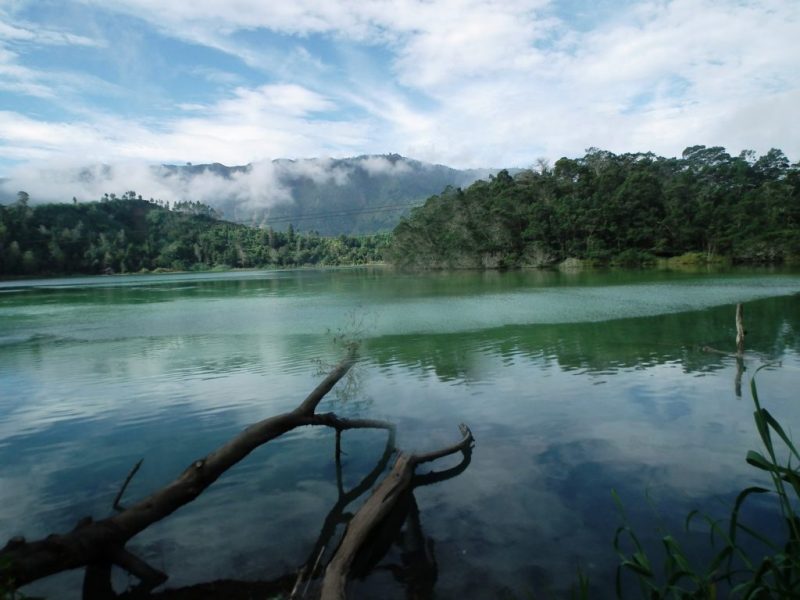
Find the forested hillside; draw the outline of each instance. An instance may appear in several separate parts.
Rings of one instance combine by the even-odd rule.
[[[0,177],[0,205],[14,203],[18,189],[31,193],[31,204],[64,202],[75,196],[80,201],[93,201],[107,191],[137,189],[147,197],[153,196],[173,202],[199,201],[210,206],[225,220],[255,226],[270,225],[283,231],[290,223],[299,231],[316,231],[325,236],[389,232],[410,209],[449,185],[464,187],[500,169],[455,169],[442,165],[427,163],[393,154],[335,158],[278,159],[237,166],[218,164],[152,165],[92,164],[81,167],[44,169],[20,179]]]
[[[132,272],[161,269],[179,270],[215,268],[358,264],[379,260],[388,235],[324,238],[315,233],[296,234],[290,224],[285,232],[256,228],[218,220],[213,209],[198,202],[180,202],[171,206],[144,200],[129,191],[121,198],[109,197],[104,201],[85,203],[31,205],[27,194],[21,191],[18,200],[9,206],[0,206],[0,275]]]
[[[221,205],[224,212],[236,221],[254,224],[267,223],[284,225],[291,223],[300,231],[318,231],[321,235],[356,234],[392,231],[403,215],[407,215],[412,206],[418,205],[431,195],[439,192],[449,185],[466,186],[497,171],[486,169],[459,170],[441,165],[425,163],[394,154],[331,160],[326,166],[327,172],[346,175],[335,179],[321,179],[304,175],[302,169],[313,161],[273,161],[282,174],[281,182],[291,193],[291,201],[282,202],[260,209],[248,205],[243,209],[230,203]]]
[[[686,149],[680,158],[662,158],[650,153],[621,154],[591,149],[580,159],[560,158],[551,169],[546,165],[511,176],[505,171],[487,181],[479,181],[464,190],[451,187],[431,198],[396,227],[388,256],[397,265],[428,268],[498,268],[531,265],[551,265],[568,258],[589,259],[601,263],[638,264],[695,252],[694,261],[726,257],[735,262],[774,263],[800,257],[800,164],[791,165],[785,155],[775,148],[759,158],[747,150],[734,158],[721,147],[694,146]]]

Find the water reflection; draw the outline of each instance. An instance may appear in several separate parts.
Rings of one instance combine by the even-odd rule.
[[[722,515],[719,502],[758,479],[744,463],[745,450],[757,447],[747,389],[748,376],[761,359],[783,362],[759,375],[760,390],[773,415],[790,426],[800,418],[794,391],[800,366],[800,277],[788,274],[681,275],[658,273],[561,274],[551,273],[392,275],[378,270],[105,279],[4,291],[0,303],[0,539],[21,533],[31,538],[70,527],[84,514],[104,515],[128,469],[142,456],[146,459],[127,496],[135,499],[167,482],[188,463],[254,421],[294,406],[312,385],[317,359],[334,362],[337,350],[325,332],[346,326],[354,309],[371,315],[362,350],[360,396],[341,403],[332,397],[322,410],[335,406],[343,415],[384,418],[398,424],[398,446],[411,449],[448,444],[454,422],[468,422],[479,442],[469,469],[443,486],[419,487],[414,494],[425,536],[435,542],[437,598],[563,593],[573,579],[579,562],[595,583],[594,598],[613,588],[611,541],[617,520],[608,490],[617,488],[635,525],[652,519],[643,494],[649,490],[665,521],[680,529],[683,515],[698,506]],[[307,561],[321,524],[339,496],[332,436],[300,431],[245,460],[192,505],[136,539],[135,550],[172,576],[171,585],[182,586],[213,578],[261,581],[278,577]],[[733,350],[733,301],[746,300],[747,348],[759,358],[747,365],[741,399],[734,394],[735,360],[701,350],[704,345]],[[352,486],[369,473],[384,450],[384,440],[356,433],[348,438],[342,463]],[[365,595],[404,596],[391,571],[383,570],[359,584]],[[34,588],[55,597],[77,597],[79,586],[67,576]],[[402,566],[402,549],[393,548],[389,562]],[[219,548],[218,539],[232,540],[229,547]]]
[[[517,356],[524,356],[546,367],[555,362],[564,371],[578,370],[598,374],[612,374],[622,369],[641,369],[665,363],[679,363],[686,373],[712,371],[730,367],[730,358],[702,350],[706,346],[734,351],[735,329],[730,305],[698,311],[598,322],[521,325],[448,334],[408,335],[389,335],[368,341],[369,354],[380,365],[400,364],[425,371],[432,370],[444,381],[481,379],[481,355],[491,354],[512,360]],[[788,350],[800,351],[800,333],[796,324],[800,321],[800,302],[796,296],[767,299],[748,303],[748,323],[752,324],[747,340],[748,353],[758,355],[765,362],[776,360]]]

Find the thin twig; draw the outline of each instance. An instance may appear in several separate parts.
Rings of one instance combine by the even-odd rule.
[[[141,466],[144,460],[142,457],[133,467],[130,471],[115,498],[112,505],[113,509],[121,512],[126,509],[120,504],[121,499],[129,484]]]
[[[410,462],[416,465],[432,461],[445,456],[459,452],[464,452],[471,448],[474,444],[474,439],[471,431],[467,425],[462,423],[458,426],[462,435],[462,440],[451,446],[435,451],[423,454],[415,454],[411,456]]]
[[[306,584],[304,588],[302,597],[305,597],[307,593],[312,579],[313,579],[325,550],[327,546],[323,545],[320,550],[316,560],[310,572],[310,575],[306,582]]]

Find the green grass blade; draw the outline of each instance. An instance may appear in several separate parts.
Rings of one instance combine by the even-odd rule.
[[[753,494],[758,494],[769,493],[771,490],[758,486],[752,486],[743,490],[737,495],[731,515],[728,535],[732,544],[735,543],[739,512],[742,505],[746,498]]]
[[[753,466],[762,470],[770,472],[776,472],[777,468],[775,464],[766,459],[761,453],[752,450],[747,452],[746,461]]]
[[[761,412],[767,424],[776,432],[796,458],[800,459],[800,455],[792,442],[780,424],[767,410],[762,408]]]

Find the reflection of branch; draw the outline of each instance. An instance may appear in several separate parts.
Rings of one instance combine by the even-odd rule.
[[[412,483],[412,487],[415,488],[442,482],[455,477],[465,471],[471,462],[472,454],[471,449],[464,449],[461,462],[456,466],[440,471],[433,471],[419,475],[415,474]]]
[[[442,457],[460,452],[464,452],[471,448],[474,443],[474,439],[469,427],[462,423],[458,426],[462,436],[462,440],[457,443],[442,449],[424,454],[411,455],[414,466],[435,460]]]
[[[430,598],[434,597],[433,591],[438,575],[438,567],[435,556],[433,539],[427,538],[423,532],[419,509],[412,493],[411,500],[406,521],[407,527],[404,533],[400,537],[399,544],[401,548],[401,565],[388,565],[382,568],[389,570],[399,582],[405,585],[408,598],[413,599]]]
[[[736,361],[736,371],[734,381],[734,385],[735,395],[740,399],[742,394],[742,378],[743,374],[746,369],[745,360],[750,359],[754,360],[757,357],[751,356],[746,356],[744,352],[744,341],[746,333],[743,320],[743,306],[740,302],[736,307],[735,321],[736,327],[736,343],[737,349],[736,353],[732,353],[719,350],[706,346],[702,348],[704,352],[713,353],[734,358]],[[782,366],[781,361],[768,361],[762,357],[763,366]]]
[[[412,499],[411,491],[415,467],[420,464],[459,452],[467,454],[474,444],[474,438],[468,427],[463,424],[459,427],[463,438],[457,443],[443,449],[419,455],[400,453],[392,470],[376,489],[350,521],[340,545],[327,567],[323,581],[321,600],[340,600],[345,598],[345,588],[355,557],[364,546],[371,535],[386,518],[393,513],[394,509]]]
[[[331,509],[325,519],[316,543],[300,571],[297,582],[296,589],[303,579],[312,579],[315,574],[316,568],[311,568],[312,561],[317,561],[335,533],[337,526],[341,523],[346,522],[344,511],[348,505],[365,493],[373,486],[388,463],[389,459],[395,450],[395,429],[390,427],[384,451],[374,468],[362,479],[360,483],[348,492],[344,492],[341,482],[341,464],[337,457],[337,485],[339,489],[339,496],[337,502]],[[340,450],[339,441],[340,430],[337,430],[337,451]],[[291,597],[295,597],[294,589]]]
[[[342,452],[341,447],[341,430],[336,430],[335,435],[335,469],[337,488],[338,493],[340,497],[344,494],[343,479],[341,460],[341,456]]]
[[[737,355],[736,360],[736,364],[737,368],[735,378],[735,395],[740,399],[742,395],[742,379],[743,373],[745,369],[743,357]]]

